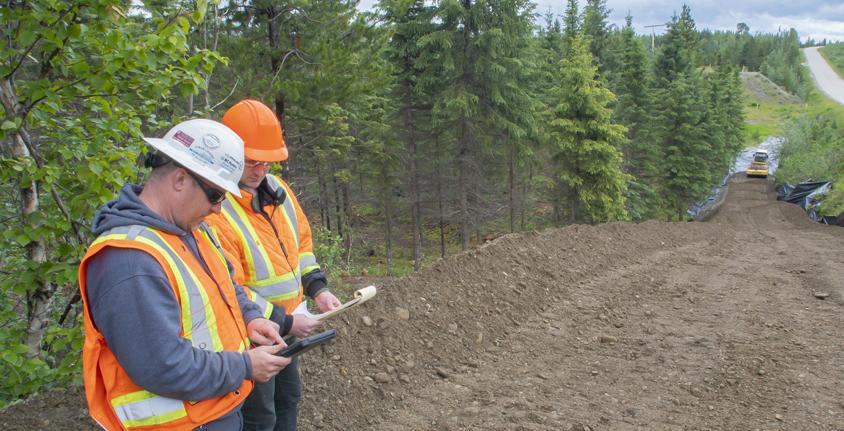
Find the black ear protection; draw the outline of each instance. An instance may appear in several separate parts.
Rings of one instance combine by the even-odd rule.
[[[266,177],[264,179],[257,188],[256,192],[251,202],[252,210],[257,213],[261,212],[264,206],[268,205],[279,206],[285,202],[286,194],[284,187],[279,186],[276,190],[272,190]]]
[[[166,164],[172,160],[163,153],[157,150],[152,149],[144,156],[143,161],[143,166],[147,168],[157,168]]]

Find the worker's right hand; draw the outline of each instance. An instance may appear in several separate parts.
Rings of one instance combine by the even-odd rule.
[[[289,334],[301,338],[311,335],[318,327],[322,325],[321,321],[297,314],[298,315],[293,315],[293,322]]]
[[[252,380],[261,383],[266,382],[277,374],[291,362],[291,358],[287,358],[275,355],[280,351],[287,346],[283,343],[269,346],[261,346],[248,350],[248,354],[252,364]]]

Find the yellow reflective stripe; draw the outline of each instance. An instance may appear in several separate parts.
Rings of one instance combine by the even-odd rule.
[[[183,401],[159,396],[143,390],[113,398],[110,402],[118,418],[126,428],[165,424],[188,416]]]
[[[215,242],[211,239],[206,231],[200,229],[199,231],[212,246],[211,248],[215,251],[215,253],[219,258],[224,267],[228,268],[228,261],[214,243]]]
[[[126,394],[113,398],[111,401],[112,406],[115,407],[129,403],[133,402],[140,401],[156,397],[156,395],[144,390],[140,391]]]
[[[273,305],[266,300],[251,289],[248,288],[244,288],[245,293],[246,293],[248,298],[257,304],[258,306],[263,308],[262,313],[263,317],[269,319],[272,313]]]
[[[92,242],[91,247],[92,247],[100,243],[111,240],[121,240],[126,239],[127,235],[125,234],[113,234],[109,235],[104,235],[99,237]]]
[[[300,270],[301,274],[307,274],[313,271],[321,268],[312,252],[304,252],[299,254],[299,260]]]
[[[282,214],[292,233],[295,241],[297,252],[300,245],[298,222],[292,198],[292,192],[289,188],[285,187],[281,181],[270,174],[269,177],[274,180],[276,186],[284,188],[287,195],[287,197],[282,205]]]
[[[273,303],[290,299],[297,297],[298,293],[299,293],[298,288],[297,290],[287,293],[279,295],[272,296],[265,298],[269,301]]]
[[[228,210],[224,207],[222,207],[222,213],[238,236],[247,262],[246,275],[248,280],[255,280],[256,277],[254,261],[251,251],[244,233],[237,227],[237,223],[234,219],[235,215],[230,214]],[[240,205],[236,203],[231,206]]]
[[[264,310],[263,310],[262,314],[264,318],[269,319],[272,313],[273,307],[273,306],[270,302],[266,302],[264,306]]]
[[[257,281],[253,283],[250,283],[250,287],[258,288],[283,282],[296,278],[293,272],[289,272],[280,276],[263,280]]]
[[[296,296],[300,290],[301,285],[300,280],[300,276],[297,269],[296,273],[289,272],[280,277],[272,279],[264,280],[249,287],[254,290],[260,296],[271,302],[275,302],[291,298]]]
[[[173,260],[169,252],[153,241],[138,235],[134,240],[147,245],[157,250],[162,257],[166,260],[176,280],[178,290],[182,299],[180,306],[181,307],[182,327],[184,331],[184,337],[188,339],[192,339],[191,335],[193,326],[193,321],[190,307],[189,294],[186,288],[183,276],[177,265]],[[188,274],[193,277],[193,274]],[[156,234],[159,238],[161,236]]]
[[[190,304],[190,294],[187,290],[184,277],[176,263],[170,255],[178,255],[174,252],[165,250],[160,245],[153,241],[138,234],[133,240],[147,245],[157,250],[160,254],[167,262],[171,269],[177,282],[177,287],[180,293],[181,301],[182,326],[185,338],[192,340],[193,322],[192,314]],[[217,321],[208,297],[199,280],[187,264],[182,266],[184,267],[200,295],[206,319],[205,325],[210,335],[213,350],[218,352],[223,350],[223,346],[217,330]],[[154,229],[146,229],[146,231],[151,233],[158,237],[165,244],[167,244],[163,237]]]
[[[128,420],[122,423],[128,428],[154,425],[160,425],[180,419],[188,415],[186,411],[183,407],[181,410],[176,410],[146,419],[138,420]]]
[[[235,202],[231,205],[234,210],[254,240],[258,250],[264,262],[266,262],[267,269],[270,277],[276,276],[274,268],[266,250],[260,242],[260,238],[257,234],[248,217],[239,203]],[[254,273],[254,260],[247,258],[249,265]],[[238,231],[236,224],[232,223],[233,228]],[[244,245],[247,244],[244,237]]]

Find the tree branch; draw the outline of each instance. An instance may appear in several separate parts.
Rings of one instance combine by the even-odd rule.
[[[227,100],[234,92],[239,82],[239,78],[236,78],[236,81],[229,94],[218,103],[213,106],[210,110],[212,111],[215,109]]]

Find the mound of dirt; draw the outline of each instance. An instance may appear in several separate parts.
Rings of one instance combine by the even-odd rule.
[[[844,230],[812,224],[797,206],[774,201],[773,185],[766,180],[734,178],[718,213],[708,223],[614,223],[597,226],[579,226],[503,236],[483,246],[439,262],[407,278],[384,280],[375,299],[330,323],[340,334],[335,342],[302,356],[304,391],[300,420],[301,429],[451,430],[464,429],[512,430],[611,429],[838,429],[844,421],[844,340],[837,331],[844,325],[843,263],[832,250],[844,247]],[[59,394],[60,403],[41,397],[0,413],[0,423],[7,429],[89,429],[80,390]]]
[[[798,96],[790,93],[772,81],[764,75],[758,72],[741,72],[740,75],[746,89],[755,99],[761,102],[774,102],[788,104],[797,104],[801,102]]]

